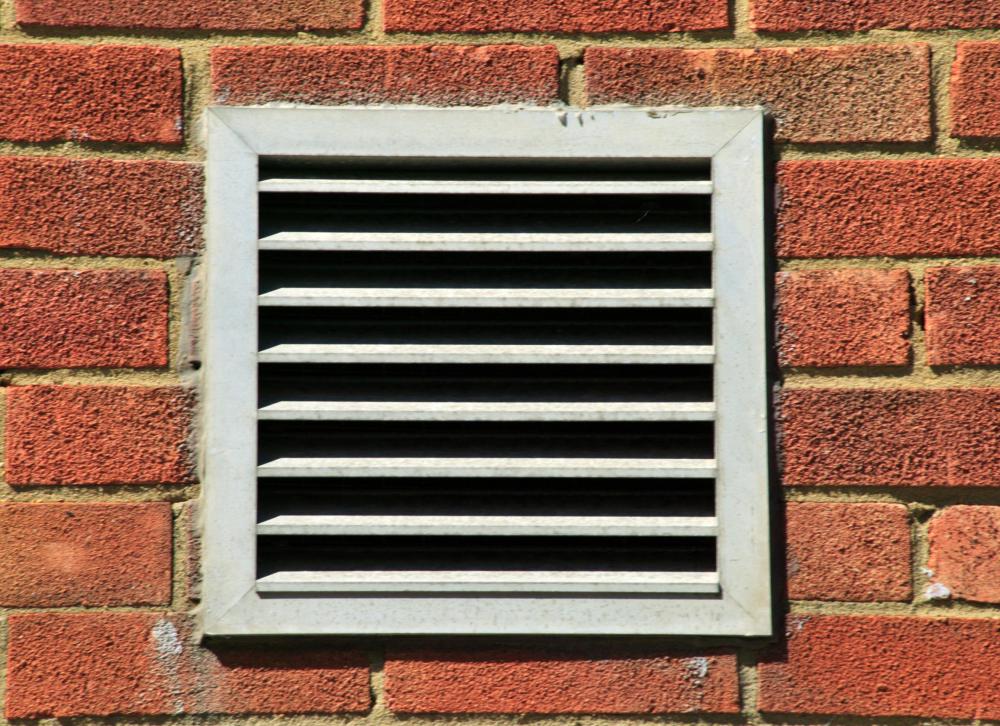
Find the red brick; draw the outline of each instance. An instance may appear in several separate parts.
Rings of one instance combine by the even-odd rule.
[[[251,104],[273,102],[293,102],[317,104],[376,103],[416,103],[437,105],[515,103],[553,103],[558,97],[558,54],[552,46],[527,47],[510,45],[476,46],[427,46],[365,47],[355,46],[299,47],[282,46],[218,48],[212,53],[212,84],[217,102],[234,104]]]
[[[901,270],[840,269],[778,273],[777,278],[779,359],[782,366],[815,367],[862,366],[900,366],[909,363],[910,294],[908,272]]]
[[[0,76],[5,80],[0,86],[0,140],[33,142],[64,141],[174,144],[182,141],[182,73],[180,52],[175,49],[133,46],[30,44],[0,45]]]
[[[740,710],[735,654],[718,652],[675,653],[621,650],[596,654],[591,650],[582,656],[571,651],[537,651],[518,649],[494,648],[451,650],[394,649],[386,655],[385,684],[388,705],[393,711],[413,713],[673,713],[706,712],[736,713]]]
[[[952,135],[957,137],[974,138],[1000,137],[1000,43],[992,42],[959,43],[951,78],[951,97]],[[1000,15],[1000,5],[996,11]]]
[[[926,293],[925,309],[928,356],[931,365],[1000,365],[1000,266],[988,266],[946,267],[928,269],[925,277]]]
[[[959,28],[966,29],[1000,27],[1000,6],[993,0],[872,0],[844,2],[844,0],[752,0],[751,25],[756,29],[782,32],[816,30],[841,31],[865,31],[877,28],[904,30]]]
[[[933,619],[929,618],[825,616],[793,616],[788,622],[787,654],[759,666],[760,709],[767,712],[871,716],[916,716],[928,718],[1000,719],[1000,691],[995,687],[1000,675],[1000,621],[987,619]]]
[[[320,649],[306,645],[271,645],[244,650],[199,647],[192,636],[193,626],[185,617],[150,613],[42,613],[10,616],[6,714],[8,718],[226,713],[329,713],[365,711],[370,705],[368,670],[364,654],[351,650]]]
[[[445,32],[493,32],[497,31],[573,33],[626,32],[665,32],[722,29],[729,27],[729,15],[726,0],[566,0],[556,3],[539,0],[495,0],[491,2],[478,2],[474,0],[387,0],[385,11],[385,28],[390,31]]]
[[[1000,253],[1000,205],[995,204],[1000,191],[1000,161],[989,159],[938,159],[897,161],[806,161],[784,162],[778,165],[780,203],[778,217],[778,255],[785,257],[932,256],[974,256]]]
[[[786,511],[788,586],[789,598],[796,600],[850,601],[908,601],[912,594],[910,567],[910,539],[908,513],[904,505],[886,504],[789,503]]]
[[[283,30],[359,29],[363,22],[363,6],[361,0],[328,0],[318,3],[313,0],[188,0],[177,2],[136,3],[129,0],[103,0],[97,3],[80,0],[16,0],[16,18],[18,23],[25,26],[85,27],[139,29],[199,29],[276,31]]]
[[[788,485],[1000,486],[1000,388],[988,389],[806,389],[786,390],[781,396],[779,410],[784,483]]]
[[[709,50],[590,48],[585,55],[586,85],[589,102],[599,104],[617,103],[700,106],[761,104],[769,108],[777,120],[777,140],[807,143],[884,142],[916,142],[929,140],[931,132],[929,50],[922,44],[888,46],[852,46],[817,48],[720,49]]]
[[[26,386],[7,389],[6,464],[7,482],[13,485],[132,484],[153,483],[174,484],[189,483],[194,480],[192,454],[189,444],[193,403],[191,394],[183,389],[171,387]]]
[[[0,157],[0,248],[44,250],[61,254],[167,257],[191,254],[199,248],[203,212],[201,167],[194,164],[154,161],[77,160],[29,157]]]
[[[171,509],[168,503],[132,504],[77,503],[7,503],[0,505],[0,605],[10,607],[98,606],[164,604],[169,601],[171,592]]]
[[[930,553],[928,564],[933,582],[945,587],[957,599],[1000,604],[1000,506],[949,506],[931,519],[929,527]]]
[[[0,269],[0,368],[146,367],[166,365],[168,356],[168,299],[166,274],[158,271],[104,270],[100,271]]]

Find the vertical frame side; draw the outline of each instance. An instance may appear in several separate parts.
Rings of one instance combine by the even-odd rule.
[[[255,584],[256,441],[257,255],[258,221],[257,204],[257,154],[225,123],[210,110],[206,114],[208,152],[206,174],[207,225],[204,289],[202,395],[202,504],[203,632],[224,632],[225,615]]]
[[[714,236],[713,275],[717,302],[715,312],[715,392],[718,412],[716,424],[717,502],[719,524],[718,559],[723,598],[741,610],[752,625],[744,635],[770,636],[772,628],[771,603],[769,496],[769,415],[767,381],[767,326],[765,262],[764,116],[759,112],[752,122],[730,140],[712,159]]]

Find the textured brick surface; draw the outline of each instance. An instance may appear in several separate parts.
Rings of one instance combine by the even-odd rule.
[[[928,358],[931,365],[1000,365],[1000,265],[930,268],[925,275],[926,295],[925,308]]]
[[[135,504],[47,503],[7,503],[0,505],[0,605],[10,607],[96,606],[162,604],[168,603],[171,593],[171,509],[168,503]]]
[[[929,526],[930,554],[928,566],[933,573],[930,580],[945,587],[951,595],[959,599],[1000,604],[1000,506],[949,506],[931,519]]]
[[[778,273],[776,283],[778,306],[778,351],[781,365],[813,367],[904,365],[909,362],[910,294],[908,273],[903,270],[842,269]]]
[[[0,45],[0,128],[0,140],[39,142],[62,140],[86,142],[158,143],[171,144],[182,141],[182,77],[180,52],[176,49],[129,46],[99,46],[36,44]]]
[[[263,47],[219,48],[212,53],[212,81],[215,97],[220,103],[245,104],[281,101],[318,104],[411,103],[438,105],[466,104],[471,105],[518,102],[547,104],[556,100],[558,92],[558,59],[555,47],[495,45],[491,46],[302,47],[273,46]]]
[[[877,390],[873,389],[803,389],[786,391],[781,395],[779,417],[784,483],[790,485],[941,485],[1000,486],[1000,389]]]
[[[62,254],[168,257],[189,254],[199,248],[203,210],[201,166],[193,164],[153,161],[77,160],[29,157],[0,157],[0,247],[45,250]]]
[[[705,30],[726,28],[730,22],[726,0],[561,0],[554,2],[543,0],[495,0],[491,2],[479,2],[475,0],[387,0],[385,11],[385,28],[392,31],[444,32],[480,32],[503,31],[538,32],[661,32]]]
[[[788,503],[786,511],[788,584],[789,598],[796,600],[856,601],[907,601],[912,593],[910,570],[910,536],[906,506],[893,504]]]
[[[758,29],[776,31],[828,30],[833,31],[863,31],[879,28],[910,30],[954,28],[987,28],[1000,26],[1000,6],[992,0],[751,0],[751,25]]]
[[[585,54],[587,94],[591,103],[671,104],[700,106],[763,104],[777,117],[777,139],[807,143],[832,142],[920,142],[930,138],[930,89],[928,48],[917,44],[894,46],[854,46],[819,48],[792,48],[700,50],[591,48]]]
[[[1000,43],[994,42],[959,43],[956,60],[952,68],[951,91],[952,135],[957,137],[976,138],[1000,137]],[[1000,5],[996,11],[1000,16]]]
[[[795,616],[788,623],[787,653],[759,667],[761,710],[771,712],[872,716],[914,716],[971,719],[1000,719],[1000,691],[995,687],[1000,675],[1000,620],[827,616]]]
[[[192,453],[189,446],[192,404],[192,394],[179,388],[102,387],[92,386],[27,386],[7,389],[6,466],[7,482],[16,485],[39,484],[98,484],[187,483],[193,480]]]
[[[166,274],[159,271],[104,270],[98,271],[42,270],[0,270],[0,368],[145,367],[166,365],[168,356],[168,296]]]
[[[471,648],[431,651],[415,649],[392,649],[386,654],[385,685],[388,705],[394,711],[416,713],[453,712],[476,713],[656,713],[701,712],[738,713],[739,707],[736,660],[733,654],[714,652],[692,653],[595,652],[593,648],[581,655],[566,652]]]
[[[107,613],[63,614],[49,613],[11,616],[9,623],[9,646],[6,714],[10,718],[208,713],[326,713],[366,711],[370,704],[368,671],[364,655],[351,650],[283,645],[241,651],[201,648],[192,639],[192,624],[183,617],[148,613]]]
[[[989,159],[938,159],[897,161],[788,161],[777,165],[780,200],[778,219],[778,254],[785,257],[922,256],[986,255],[1000,253],[1000,205],[995,204],[1000,191],[1000,161]]]
[[[363,21],[363,6],[360,0],[230,0],[185,0],[181,2],[160,2],[138,3],[127,0],[102,0],[98,2],[83,0],[16,0],[16,18],[20,24],[28,26],[96,27],[153,29],[160,28],[244,30],[314,30],[360,28]]]

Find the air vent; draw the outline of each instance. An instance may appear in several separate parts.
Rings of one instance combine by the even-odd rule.
[[[373,607],[383,612],[340,615],[293,632],[586,632],[596,625],[553,609],[557,603],[671,605],[692,611],[672,624],[667,610],[655,621],[596,626],[607,632],[675,632],[726,602],[730,541],[748,542],[725,527],[758,526],[767,501],[748,504],[749,521],[725,520],[741,507],[740,478],[766,488],[766,450],[741,463],[729,451],[736,435],[764,447],[762,339],[741,352],[729,347],[762,332],[762,294],[748,300],[723,286],[740,274],[757,278],[738,287],[761,290],[760,249],[743,259],[720,250],[718,233],[734,222],[719,200],[739,192],[710,156],[687,158],[668,147],[664,158],[606,157],[595,147],[593,156],[525,158],[486,153],[469,158],[363,155],[260,155],[254,181],[253,319],[242,327],[253,333],[254,435],[252,597],[261,603],[329,613]],[[437,603],[466,609],[463,616],[428,626],[427,615],[406,615]],[[726,421],[757,421],[752,430],[721,432]],[[758,244],[759,219],[737,234]],[[756,203],[760,180],[748,173],[749,202]],[[754,393],[739,396],[753,411],[735,412],[737,387]],[[736,336],[734,322],[752,321]],[[511,616],[493,616],[506,602]],[[271,622],[262,631],[282,632]]]

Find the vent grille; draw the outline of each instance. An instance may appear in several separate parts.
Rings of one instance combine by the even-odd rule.
[[[711,179],[701,165],[627,172],[610,168],[435,169],[287,167],[262,166],[259,191],[257,589],[262,596],[350,593],[651,593],[718,597],[715,434]]]

